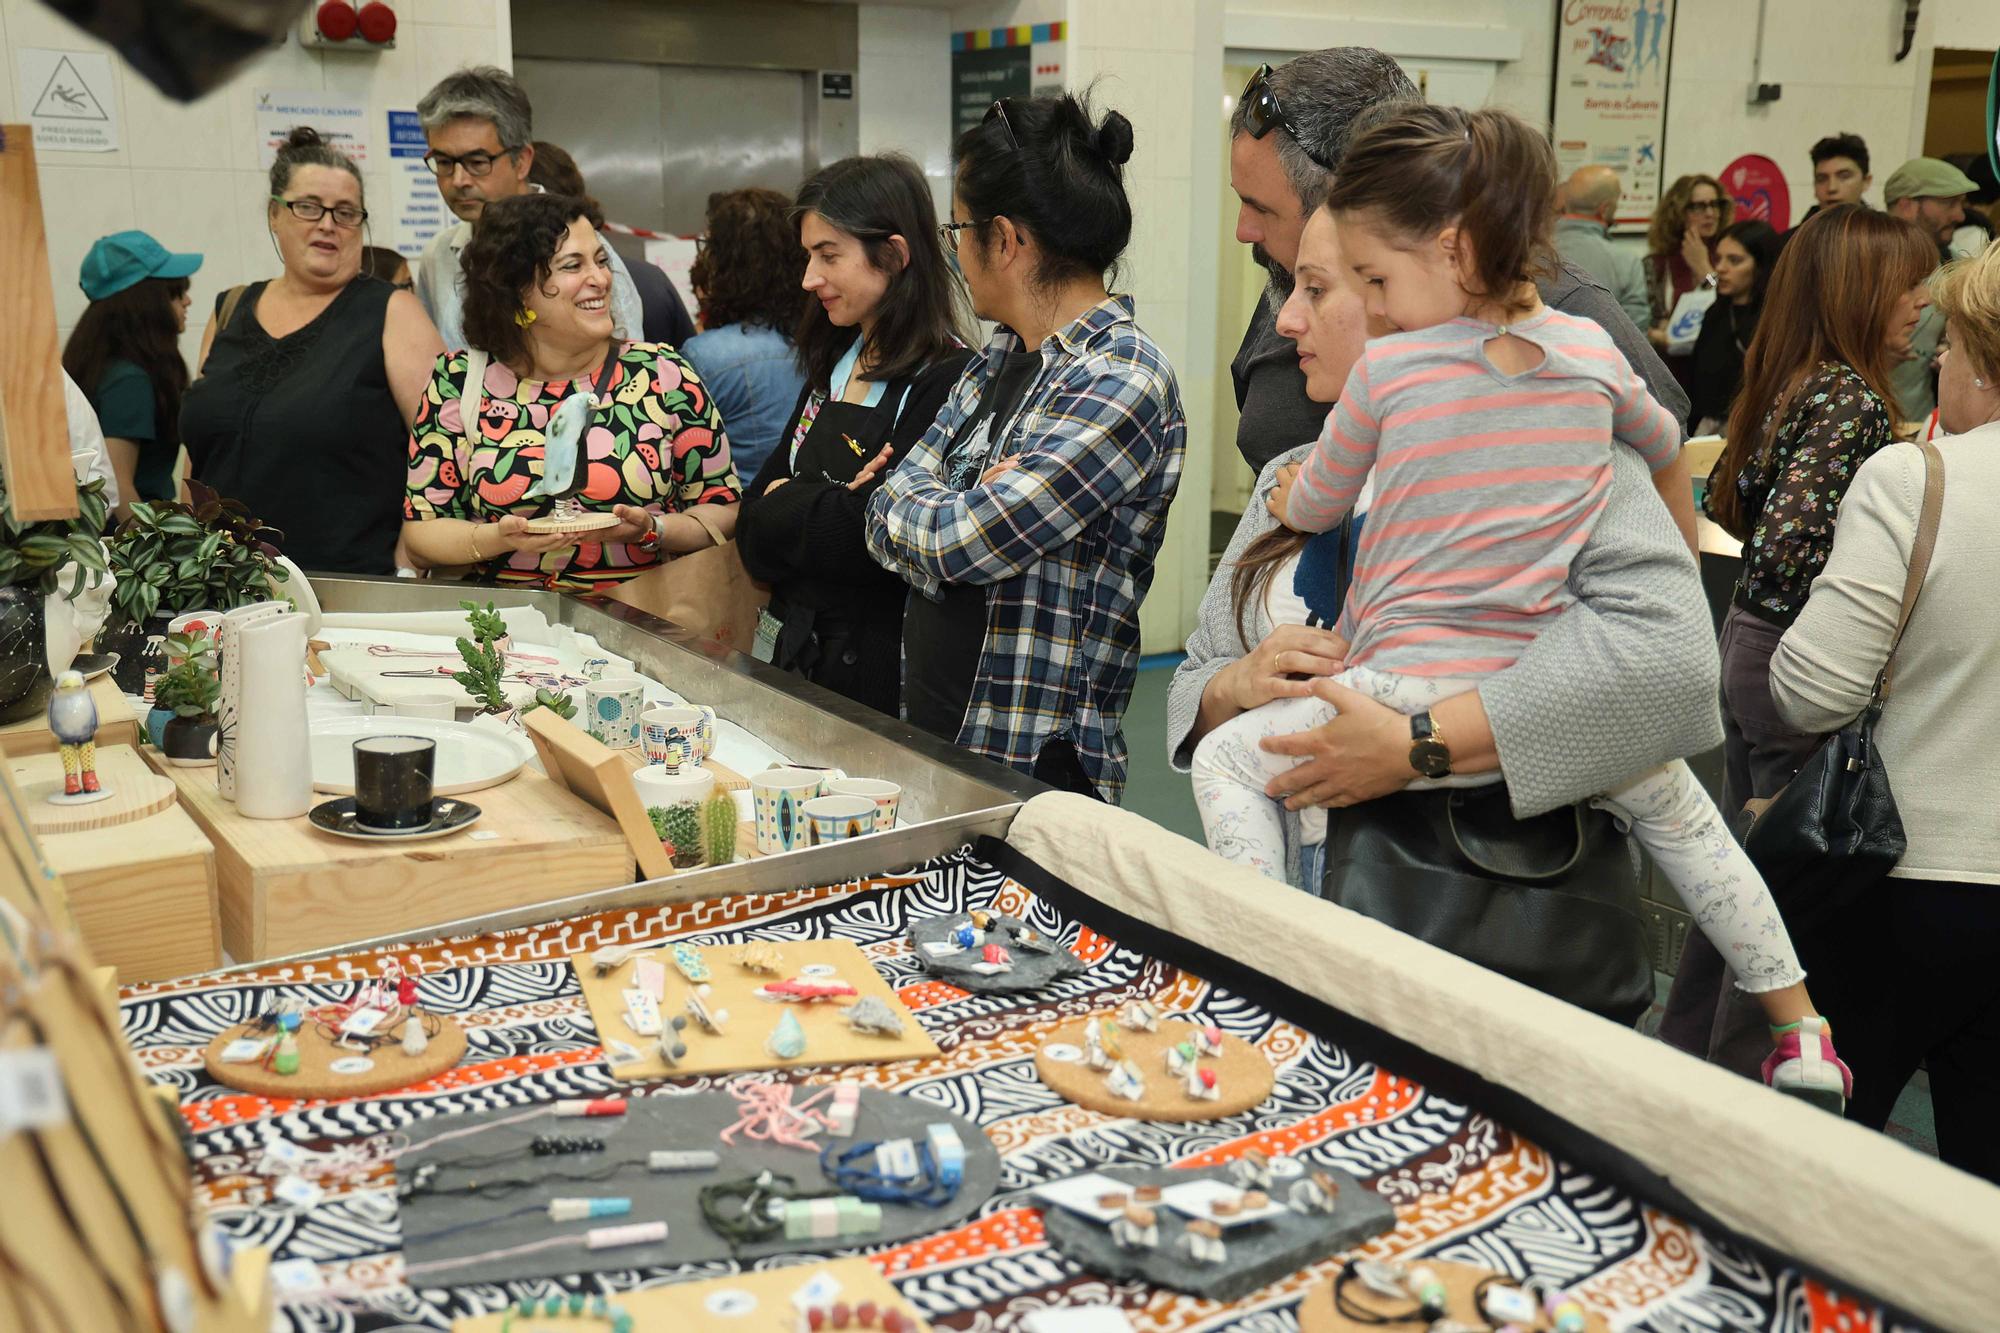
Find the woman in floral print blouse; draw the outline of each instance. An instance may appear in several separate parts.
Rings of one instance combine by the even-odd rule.
[[[1776,712],[1768,689],[1769,661],[1784,630],[1795,619],[1830,551],[1840,501],[1859,464],[1892,441],[1897,412],[1888,370],[1907,353],[1911,333],[1929,299],[1923,281],[1937,265],[1936,247],[1912,224],[1852,204],[1820,211],[1791,235],[1772,274],[1762,320],[1746,355],[1743,383],[1729,422],[1725,449],[1707,483],[1709,516],[1744,543],[1744,565],[1721,636],[1726,775],[1724,810],[1737,811],[1747,799],[1775,796],[1817,746],[1819,738],[1793,731]]]
[[[462,406],[470,355],[461,349],[439,359],[411,432],[403,537],[405,552],[419,569],[467,568],[501,582],[583,587],[634,577],[673,555],[721,543],[733,534],[740,491],[722,424],[705,386],[680,354],[666,345],[618,340],[608,299],[612,271],[583,200],[537,193],[490,203],[463,255],[465,336],[488,355],[475,431],[467,431]],[[528,531],[528,520],[547,514],[553,499],[540,488],[546,454],[560,459],[571,449],[577,461],[575,500],[586,510],[612,513],[615,525],[581,533],[538,534]],[[579,416],[556,411],[574,395],[594,395],[596,406]]]

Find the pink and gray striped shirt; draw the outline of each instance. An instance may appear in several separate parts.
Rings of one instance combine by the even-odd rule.
[[[1348,513],[1372,469],[1374,489],[1339,629],[1351,642],[1350,663],[1394,673],[1439,677],[1477,677],[1510,666],[1548,621],[1575,601],[1566,584],[1570,566],[1605,506],[1613,439],[1633,448],[1656,473],[1678,456],[1679,423],[1655,401],[1608,335],[1596,323],[1549,310],[1506,329],[1545,351],[1541,365],[1510,376],[1491,363],[1483,345],[1501,330],[1467,318],[1369,341],[1289,497],[1287,525],[1301,532],[1327,531]]]

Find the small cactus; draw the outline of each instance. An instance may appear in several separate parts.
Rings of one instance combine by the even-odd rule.
[[[703,803],[700,811],[701,845],[705,863],[711,867],[732,863],[736,855],[739,819],[736,802],[730,794],[717,791]]]
[[[700,864],[702,845],[700,819],[696,806],[690,802],[682,802],[669,807],[650,807],[648,812],[656,834],[668,849],[677,868],[687,868]]]

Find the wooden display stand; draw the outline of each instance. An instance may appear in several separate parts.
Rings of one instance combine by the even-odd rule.
[[[100,751],[114,745],[137,747],[141,739],[138,719],[108,672],[90,682],[91,695],[96,707],[99,721],[95,742]],[[45,714],[37,715],[0,727],[0,756],[13,756],[58,753],[59,744],[49,729]]]
[[[194,1327],[217,1333],[259,1333],[272,1323],[267,1250],[252,1247],[236,1252],[228,1277],[216,1283],[203,1278],[192,1225],[192,1170],[180,1147],[171,1092],[145,1082],[125,1045],[99,970],[44,904],[62,905],[65,885],[48,871],[42,850],[20,820],[21,796],[5,766],[0,764],[0,899],[29,918],[28,940],[0,942],[0,1043],[8,1051],[43,1045],[55,1058],[69,1115],[39,1130],[0,1135],[0,1178],[9,1182],[7,1207],[0,1210],[0,1246],[14,1267],[0,1327],[27,1310],[35,1328],[153,1330],[157,1274],[170,1271],[187,1281]]]
[[[155,774],[131,747],[119,746],[98,750],[99,771],[107,785],[136,784],[135,778],[164,785],[168,798],[162,810],[109,827],[39,834],[41,849],[51,868],[63,877],[75,922],[96,958],[114,966],[126,982],[171,979],[213,969],[222,964],[214,849],[193,821],[173,801],[174,783]],[[5,765],[24,794],[30,820],[36,820],[35,793],[61,777],[60,760],[52,754],[9,759]],[[45,807],[83,816],[120,804],[114,800],[73,807]],[[186,770],[212,775],[214,769]]]
[[[625,1021],[623,991],[634,984],[637,965],[629,960],[600,978],[588,953],[570,959],[601,1041],[621,1039],[647,1055],[642,1061],[607,1066],[615,1079],[630,1081],[797,1067],[814,1067],[923,1058],[939,1054],[935,1043],[854,943],[844,940],[773,941],[781,961],[778,973],[754,973],[735,962],[740,945],[711,945],[697,950],[710,972],[708,1009],[728,1011],[722,1035],[705,1033],[691,1017],[680,1037],[688,1052],[672,1068],[657,1054],[659,1038],[637,1035]],[[843,1002],[832,1000],[802,1002],[762,999],[753,993],[764,984],[794,978],[846,983],[861,996],[882,1000],[904,1021],[901,1035],[893,1037],[855,1032],[842,1015]],[[693,985],[674,967],[672,946],[636,953],[666,968],[665,997],[660,1006],[663,1020],[686,1015],[685,1002]],[[797,1019],[806,1035],[806,1050],[795,1059],[781,1059],[768,1053],[764,1042],[787,1010]],[[831,968],[831,975],[801,978],[802,968],[815,965]]]
[[[558,785],[530,771],[469,797],[483,812],[479,823],[448,838],[412,843],[369,843],[320,833],[303,816],[287,820],[249,820],[219,794],[213,769],[176,768],[150,752],[147,760],[176,783],[183,806],[215,846],[221,940],[232,957],[245,963],[630,883],[634,860],[615,824]]]
[[[714,1279],[668,1285],[618,1295],[614,1302],[632,1315],[637,1330],[673,1329],[680,1333],[773,1333],[798,1327],[798,1313],[792,1297],[819,1274],[830,1275],[839,1285],[833,1299],[852,1308],[871,1301],[881,1310],[899,1309],[913,1333],[929,1333],[930,1325],[919,1318],[919,1307],[903,1298],[895,1287],[867,1259],[849,1258],[813,1265],[795,1265],[764,1271],[749,1271]],[[451,1333],[497,1333],[506,1326],[514,1333],[548,1333],[593,1327],[593,1323],[564,1317],[515,1316],[509,1326],[507,1315],[497,1314],[455,1320]],[[864,1333],[856,1324],[849,1324],[850,1333]]]

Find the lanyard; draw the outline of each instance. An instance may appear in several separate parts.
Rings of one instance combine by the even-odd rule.
[[[849,382],[856,368],[864,339],[858,335],[834,368],[830,377],[828,397],[829,401],[842,401]],[[886,391],[886,384],[877,380],[871,384],[869,390],[860,406],[872,408],[879,405]]]

